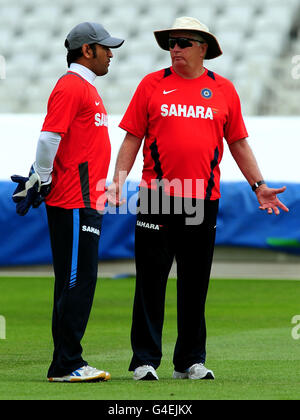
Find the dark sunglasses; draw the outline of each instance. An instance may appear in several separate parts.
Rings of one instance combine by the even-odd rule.
[[[169,45],[169,48],[173,49],[174,48],[176,44],[182,49],[193,46],[193,45],[191,41],[195,41],[200,43],[204,43],[205,42],[194,39],[181,37],[172,38],[171,36],[168,41]]]

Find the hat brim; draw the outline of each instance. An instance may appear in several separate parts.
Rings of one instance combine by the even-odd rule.
[[[205,59],[212,59],[217,57],[223,54],[222,50],[215,36],[210,33],[204,31],[198,30],[193,30],[189,28],[184,29],[184,28],[177,29],[175,28],[170,28],[170,29],[155,31],[154,32],[155,37],[158,44],[163,50],[169,51],[169,46],[168,42],[169,38],[169,33],[172,31],[187,31],[192,32],[199,33],[207,43],[208,47]]]
[[[113,37],[109,37],[103,40],[99,41],[99,44],[103,46],[105,46],[109,48],[119,48],[124,42],[124,40],[122,39],[117,38]]]

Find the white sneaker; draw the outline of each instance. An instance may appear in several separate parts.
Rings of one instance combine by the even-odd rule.
[[[155,370],[152,366],[148,365],[142,365],[144,366],[137,367],[134,371],[133,379],[136,380],[159,380],[158,376]]]
[[[111,379],[111,375],[107,372],[100,370],[97,369],[90,366],[82,366],[84,367],[78,369],[70,374],[71,375],[67,375],[60,377],[58,377],[48,378],[49,383],[50,382],[93,382],[106,381],[110,379]]]
[[[196,363],[189,368],[184,372],[178,372],[174,370],[173,374],[173,378],[176,379],[215,379],[213,371],[208,369],[201,363]]]

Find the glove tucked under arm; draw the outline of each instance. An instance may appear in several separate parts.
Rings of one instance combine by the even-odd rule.
[[[33,164],[29,173],[29,177],[24,177],[17,175],[11,176],[12,181],[18,183],[18,185],[13,194],[12,198],[16,205],[16,213],[22,216],[26,215],[31,206],[34,208],[36,208],[43,202],[45,197],[50,193],[51,187],[51,182],[52,180],[51,175],[47,182],[41,182],[40,176],[35,170]]]

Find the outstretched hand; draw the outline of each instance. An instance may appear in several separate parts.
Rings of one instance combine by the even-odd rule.
[[[277,215],[281,214],[279,209],[289,213],[289,209],[278,199],[277,194],[279,194],[285,191],[286,187],[285,186],[280,188],[270,188],[265,185],[260,186],[256,191],[257,198],[259,203],[260,204],[259,209],[263,210],[267,210],[268,215],[273,213],[273,212]]]

